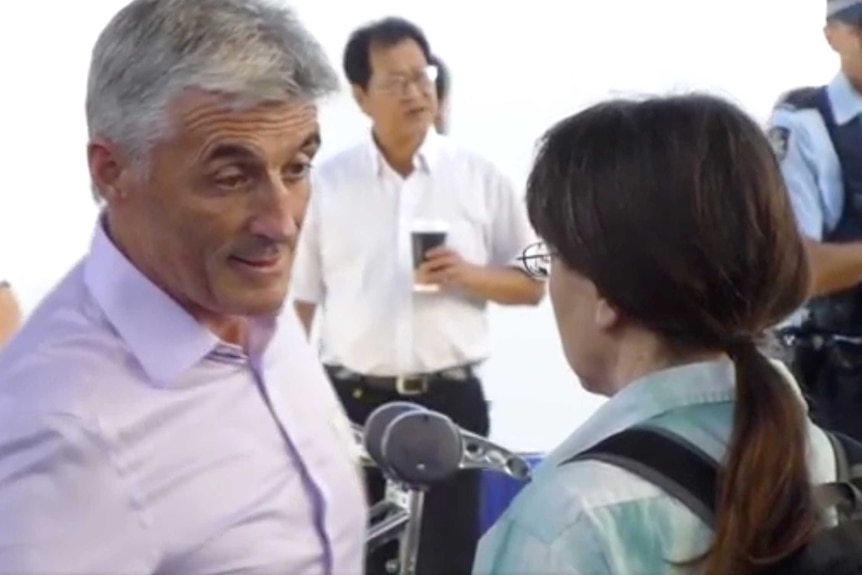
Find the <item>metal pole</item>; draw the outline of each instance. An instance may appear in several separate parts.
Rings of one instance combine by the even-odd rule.
[[[417,560],[420,540],[423,509],[425,493],[423,491],[411,489],[408,493],[408,513],[409,517],[399,548],[399,575],[416,575]]]

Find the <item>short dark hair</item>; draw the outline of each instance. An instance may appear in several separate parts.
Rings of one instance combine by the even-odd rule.
[[[437,68],[437,74],[435,82],[435,85],[438,101],[443,101],[448,97],[450,89],[451,80],[449,70],[444,61],[438,55],[432,55],[429,62]]]
[[[405,40],[413,40],[418,44],[429,63],[431,59],[431,52],[429,43],[424,33],[418,26],[407,20],[399,17],[389,17],[366,24],[354,31],[348,39],[343,56],[343,66],[344,72],[350,84],[366,88],[372,74],[370,58],[370,51],[373,46],[391,47]]]
[[[805,414],[799,398],[782,374],[756,349],[756,337],[798,309],[806,299],[811,271],[778,165],[766,137],[756,122],[731,103],[710,96],[690,95],[633,101],[617,100],[595,105],[555,125],[544,136],[528,181],[527,202],[532,226],[548,243],[556,265],[587,277],[618,312],[664,339],[672,351],[727,353],[735,363],[736,377],[733,428],[724,462],[712,545],[705,557],[707,573],[752,573],[795,552],[808,541],[818,525],[807,466]]]

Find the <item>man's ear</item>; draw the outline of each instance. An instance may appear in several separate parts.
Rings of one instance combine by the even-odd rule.
[[[366,90],[362,86],[355,84],[351,84],[351,91],[354,99],[361,110],[365,114],[370,116],[368,105],[368,95]]]
[[[125,158],[121,155],[117,146],[107,140],[99,138],[93,138],[87,146],[87,153],[90,175],[94,190],[94,195],[98,194],[101,199],[108,203],[119,201],[124,197],[126,192],[122,184],[124,172],[126,168]]]

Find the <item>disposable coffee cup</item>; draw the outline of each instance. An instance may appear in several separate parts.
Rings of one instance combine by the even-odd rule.
[[[449,227],[447,222],[438,220],[416,220],[411,227],[411,237],[414,272],[425,262],[429,251],[446,243]],[[414,284],[414,291],[421,292],[439,292],[440,286],[436,284],[422,284],[417,278]]]

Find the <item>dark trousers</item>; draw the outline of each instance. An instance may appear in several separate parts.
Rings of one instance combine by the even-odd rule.
[[[802,387],[809,405],[810,416],[815,423],[827,430],[841,432],[862,442],[862,345],[830,344],[817,348],[802,344],[793,350],[792,368]]]
[[[417,565],[418,575],[470,575],[479,535],[481,471],[462,471],[455,477],[430,489],[425,500]],[[395,392],[372,387],[357,380],[340,380],[329,375],[350,419],[354,422],[363,425],[370,414],[379,406],[394,401],[411,401],[447,415],[460,427],[487,437],[489,430],[489,412],[480,381],[476,378],[458,382],[435,377],[426,393],[420,395],[402,396]],[[397,558],[397,542],[392,542],[369,554],[366,561],[366,575],[383,575],[387,573],[386,564]],[[366,470],[366,481],[371,502],[377,502],[384,498],[385,481],[378,469]]]

